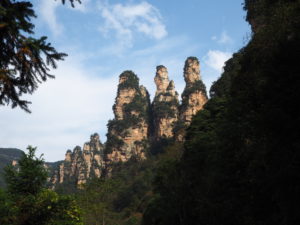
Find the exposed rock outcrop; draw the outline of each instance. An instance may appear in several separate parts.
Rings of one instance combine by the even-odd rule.
[[[178,111],[179,102],[178,98],[178,94],[175,90],[175,86],[173,80],[169,81],[167,68],[161,65],[156,67],[156,75],[154,80],[157,88],[154,99],[152,105],[153,118],[154,140],[158,140],[162,138],[169,138],[173,137],[173,131],[174,125],[177,121],[179,116]]]
[[[139,78],[131,71],[124,71],[120,76],[117,96],[113,107],[115,118],[108,122],[108,128],[106,148],[106,159],[108,162],[117,162],[121,161],[123,162],[128,160],[133,156],[142,159],[146,158],[145,151],[145,144],[147,143],[149,131],[149,112],[150,100],[148,92],[145,87],[139,85]]]
[[[85,143],[82,150],[80,146],[76,146],[73,151],[68,150],[65,155],[65,160],[59,165],[58,170],[54,174],[50,182],[55,186],[62,183],[74,183],[78,186],[85,184],[90,177],[100,177],[102,173],[104,166],[104,145],[100,142],[99,135],[95,133],[90,137],[90,141]]]
[[[191,121],[193,116],[200,110],[201,110],[208,99],[207,97],[206,88],[200,77],[200,63],[196,57],[190,57],[185,61],[184,72],[184,77],[186,84],[186,86],[182,94],[182,104],[180,110],[180,119],[187,125],[189,125]]]
[[[151,105],[149,94],[145,87],[139,85],[139,78],[131,71],[125,71],[120,75],[117,94],[113,108],[114,118],[108,122],[107,140],[104,147],[101,143],[97,134],[92,135],[90,141],[84,144],[82,149],[78,146],[72,151],[68,150],[62,163],[58,163],[57,169],[53,174],[51,181],[53,187],[57,187],[61,184],[70,184],[79,186],[86,183],[90,178],[97,177],[106,177],[111,175],[114,162],[125,162],[134,157],[140,160],[147,158],[146,151],[152,152],[152,147],[171,140],[175,134],[175,139],[179,141],[184,141],[185,129],[191,122],[192,118],[198,111],[202,109],[207,100],[206,89],[200,77],[200,67],[198,59],[194,57],[190,57],[185,61],[184,72],[184,77],[186,84],[182,97],[182,102],[179,106],[178,94],[175,90],[174,82],[168,78],[168,71],[166,67],[161,65],[156,67],[156,75],[154,79],[157,88],[154,99]]]
[[[204,84],[201,79],[200,72],[200,65],[199,60],[195,57],[188,57],[185,62],[184,71],[184,78],[186,85],[184,90],[181,96],[182,98],[182,102],[179,110],[180,115],[180,119],[178,123],[177,123],[175,127],[176,139],[179,141],[183,141],[185,133],[184,128],[188,126],[191,122],[194,115],[203,108],[208,99],[205,85]]]

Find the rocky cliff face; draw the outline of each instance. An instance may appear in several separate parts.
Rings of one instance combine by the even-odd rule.
[[[85,143],[82,149],[78,146],[75,147],[73,151],[68,150],[65,155],[65,160],[59,166],[57,171],[55,171],[54,175],[51,180],[52,185],[55,186],[58,184],[67,183],[74,183],[78,186],[85,184],[90,177],[100,177],[102,173],[104,166],[104,147],[99,138],[99,134],[94,134],[90,136],[90,141]]]
[[[109,121],[106,148],[106,160],[109,162],[123,162],[129,160],[133,155],[141,159],[145,159],[145,145],[147,142],[149,133],[150,101],[149,94],[145,87],[139,85],[139,78],[131,71],[125,71],[120,76],[117,96],[113,107],[115,118]]]
[[[80,185],[86,183],[89,178],[94,177],[109,176],[112,171],[112,164],[115,162],[126,162],[132,157],[142,160],[146,158],[146,150],[158,143],[161,140],[174,138],[178,141],[184,141],[185,129],[190,123],[193,117],[198,111],[202,109],[207,100],[205,87],[200,77],[200,67],[198,59],[194,57],[188,57],[185,63],[184,70],[184,77],[186,84],[182,97],[182,102],[179,106],[178,94],[175,90],[174,82],[169,80],[167,68],[164,66],[157,66],[154,80],[157,88],[154,99],[151,105],[148,92],[145,87],[139,85],[139,78],[131,71],[124,71],[119,78],[118,90],[113,109],[114,115],[114,119],[108,122],[107,140],[104,147],[101,143],[97,134],[92,135],[90,141],[84,144],[82,149],[78,146],[72,151],[68,150],[65,156],[65,160],[60,164],[52,177],[51,182],[54,187],[60,184],[67,184],[65,183]]]
[[[203,83],[200,76],[200,63],[196,57],[190,57],[185,61],[184,72],[184,77],[186,84],[186,86],[182,94],[182,104],[180,110],[180,119],[187,125],[189,125],[191,121],[193,116],[200,110],[201,110],[208,99],[207,97],[205,85]]]
[[[185,129],[191,122],[194,115],[203,108],[208,99],[205,86],[201,79],[200,72],[200,65],[199,60],[195,57],[190,57],[186,59],[184,69],[184,78],[186,85],[184,90],[181,96],[182,98],[182,102],[179,110],[180,118],[179,122],[177,123],[176,136],[177,141],[183,141],[185,133]]]
[[[175,90],[175,86],[173,80],[169,81],[167,68],[161,65],[162,66],[157,66],[156,71],[156,75],[154,80],[157,88],[154,99],[152,105],[153,118],[154,138],[156,140],[163,138],[169,138],[173,137],[173,131],[174,125],[177,121],[179,116],[178,107],[179,105],[178,94]]]

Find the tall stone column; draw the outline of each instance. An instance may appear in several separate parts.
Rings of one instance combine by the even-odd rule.
[[[154,99],[152,105],[153,118],[154,130],[154,137],[156,141],[162,138],[173,138],[173,129],[174,125],[177,121],[179,116],[178,108],[179,104],[178,98],[178,94],[175,90],[175,86],[173,80],[169,81],[167,68],[162,65],[156,67],[156,75],[154,79],[157,88]]]
[[[182,98],[182,102],[180,108],[180,121],[177,125],[176,132],[176,139],[183,142],[185,134],[185,128],[190,125],[191,122],[194,115],[203,108],[208,99],[205,86],[201,79],[200,72],[200,65],[199,60],[195,57],[188,57],[185,62],[184,69],[184,78],[186,85],[184,90],[181,96]]]

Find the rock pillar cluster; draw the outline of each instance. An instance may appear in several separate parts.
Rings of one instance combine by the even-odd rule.
[[[90,141],[84,144],[83,148],[82,150],[80,146],[76,146],[73,151],[68,150],[65,155],[65,160],[59,165],[58,169],[54,174],[51,181],[52,185],[56,186],[54,185],[65,183],[74,183],[78,186],[86,183],[89,178],[94,177],[101,177],[104,164],[104,147],[100,140],[99,135],[95,133],[90,137]]]
[[[207,100],[206,90],[200,76],[200,65],[198,59],[194,57],[190,57],[185,61],[184,72],[185,88],[181,96],[182,98],[181,105],[178,99],[178,93],[176,92],[174,82],[169,79],[167,68],[163,65],[157,66],[154,80],[157,89],[152,104],[150,104],[150,98],[147,89],[140,85],[137,75],[130,71],[124,71],[119,77],[119,81],[117,94],[113,108],[114,118],[108,122],[107,142],[104,145],[100,142],[98,134],[92,135],[89,142],[85,143],[82,149],[78,146],[72,151],[68,150],[65,156],[65,160],[59,164],[57,169],[52,177],[51,181],[54,186],[58,184],[67,183],[74,183],[78,186],[86,183],[89,178],[94,177],[108,176],[112,171],[112,165],[116,162],[125,162],[134,157],[139,160],[144,160],[147,156],[147,151],[149,147],[160,143],[160,140],[166,139],[171,140],[184,141],[185,129],[191,122],[194,115],[202,109]]]

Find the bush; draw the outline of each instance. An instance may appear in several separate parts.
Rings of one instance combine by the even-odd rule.
[[[139,88],[139,79],[135,73],[131,71],[127,70],[129,71],[125,71],[118,77],[126,79],[124,82],[120,83],[118,87],[118,91],[124,89],[130,88],[138,90]]]

